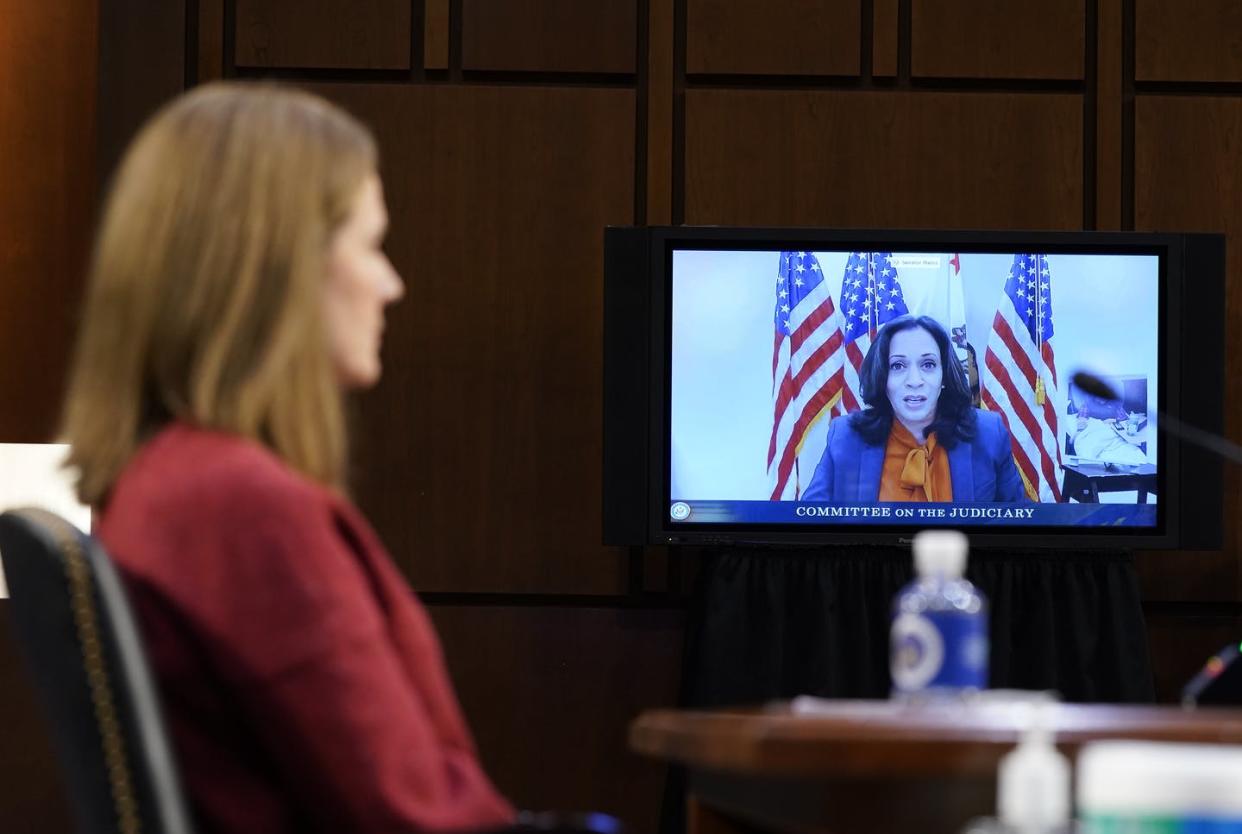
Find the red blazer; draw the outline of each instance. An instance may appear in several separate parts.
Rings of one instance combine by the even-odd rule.
[[[119,479],[99,520],[98,535],[122,572],[148,649],[186,787],[203,832],[386,832],[494,827],[512,822],[513,812],[482,771],[447,675],[433,625],[371,528],[349,502],[292,471],[263,446],[232,436],[173,424],[143,446]]]

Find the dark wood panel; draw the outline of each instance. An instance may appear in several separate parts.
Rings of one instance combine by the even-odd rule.
[[[222,78],[223,74],[224,42],[224,0],[198,0],[197,37],[198,60],[197,62],[198,84]]]
[[[1196,0],[1190,3],[1179,0],[1135,0],[1136,40],[1135,44],[1136,76],[1137,80],[1172,81],[1242,81],[1242,6],[1233,0]]]
[[[1148,601],[1201,602],[1224,602],[1242,599],[1242,593],[1238,591],[1240,581],[1238,560],[1235,555],[1234,535],[1226,518],[1225,540],[1226,546],[1219,551],[1141,551],[1135,554],[1136,574],[1139,581],[1141,598]],[[1226,473],[1226,497],[1237,492]]]
[[[1017,228],[1080,228],[1082,212],[1081,99],[1072,95],[1033,95],[796,91],[691,90],[686,93],[686,221],[700,224]],[[775,130],[773,125],[795,125],[797,129]]]
[[[51,440],[55,434],[61,392],[93,219],[95,148],[96,46],[99,22],[94,5],[74,14],[22,0],[0,0],[0,153],[0,332],[4,336],[0,357],[0,442],[35,442]]]
[[[1238,397],[1242,381],[1242,339],[1242,293],[1236,279],[1242,269],[1242,218],[1236,201],[1242,192],[1242,170],[1237,163],[1238,137],[1242,135],[1242,101],[1230,98],[1141,96],[1135,102],[1134,177],[1136,230],[1180,230],[1227,233],[1227,247],[1225,385],[1225,432],[1234,442],[1242,440],[1242,398]],[[1242,544],[1236,524],[1227,522],[1242,515],[1242,494],[1237,467],[1225,467],[1225,548],[1222,552],[1170,554],[1149,558],[1141,565],[1151,586],[1162,590],[1165,599],[1242,599],[1242,576],[1239,570]]]
[[[1147,612],[1149,644],[1158,703],[1178,703],[1184,686],[1200,670],[1207,660],[1228,644],[1242,640],[1242,617],[1212,616]]]
[[[485,766],[502,791],[521,808],[599,810],[619,816],[636,832],[656,832],[665,770],[662,764],[635,756],[627,748],[627,726],[642,710],[675,703],[679,684],[682,638],[682,612],[565,608],[435,607],[430,610],[441,635],[449,667]]]
[[[602,228],[631,222],[634,215],[634,90],[542,87],[334,85],[318,89],[359,113],[379,134],[392,221],[389,250],[407,283],[407,297],[390,312],[385,348],[385,379],[363,401],[359,416],[358,497],[418,590],[614,593],[623,590],[623,551],[601,547]]]
[[[899,15],[898,0],[873,0],[873,75],[879,77],[892,77],[898,74]]]
[[[424,64],[425,69],[443,70],[449,68],[450,37],[450,0],[424,0]]]
[[[672,208],[674,181],[673,165],[674,83],[675,0],[648,0],[649,18],[648,41],[646,160],[647,171],[646,186],[646,223],[650,225],[666,225],[672,222]]]
[[[1125,116],[1125,106],[1123,102],[1123,62],[1122,57],[1123,25],[1122,0],[1097,0],[1097,16],[1096,150],[1095,161],[1096,195],[1096,228],[1102,230],[1118,230],[1122,228],[1121,208],[1122,192],[1123,127]]]
[[[912,74],[916,77],[1007,78],[1036,79],[1078,79],[1083,77],[1085,32],[1086,0],[1044,0],[1034,3],[1024,0],[996,0],[980,3],[964,3],[959,0],[919,0],[912,4]]]
[[[98,176],[106,183],[125,147],[146,118],[162,104],[182,91],[185,85],[185,0],[154,2],[147,0],[103,0],[99,3]]]
[[[70,809],[59,767],[52,750],[48,726],[10,636],[9,600],[0,599],[0,718],[4,723],[3,741],[0,745],[0,830],[8,834],[68,834],[73,828]]]
[[[411,26],[411,0],[368,0],[364,2],[349,0],[236,0],[235,27],[235,60],[238,67],[281,68],[409,69],[410,64]]]
[[[630,73],[635,72],[637,25],[636,0],[593,0],[587,4],[580,0],[462,0],[462,38],[463,70]]]
[[[783,0],[779,2],[738,2],[734,0],[687,0],[686,64],[688,73],[857,76],[860,71],[861,5],[859,0]]]

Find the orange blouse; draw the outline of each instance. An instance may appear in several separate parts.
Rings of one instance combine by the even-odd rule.
[[[925,444],[919,445],[910,431],[898,420],[894,418],[886,449],[878,498],[881,501],[945,502],[953,500],[951,475],[947,453],[938,445],[934,433],[928,436]]]

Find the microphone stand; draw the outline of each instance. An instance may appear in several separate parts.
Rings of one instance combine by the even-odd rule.
[[[1186,684],[1181,695],[1183,708],[1192,709],[1200,705],[1236,705],[1242,702],[1242,645],[1235,641],[1227,645],[1209,659],[1200,672]],[[1188,424],[1157,410],[1157,429],[1210,451],[1231,462],[1242,464],[1242,447],[1216,434]],[[1093,374],[1078,372],[1071,376],[1073,384],[1085,393],[1111,401],[1120,399],[1109,384]]]
[[[1242,464],[1242,446],[1216,434],[1186,423],[1162,411],[1156,410],[1157,429],[1211,451],[1232,462]],[[1095,375],[1085,372],[1078,372],[1071,376],[1072,383],[1085,393],[1107,400],[1114,401],[1121,399],[1109,384]]]

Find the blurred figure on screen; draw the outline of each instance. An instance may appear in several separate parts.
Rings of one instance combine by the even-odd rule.
[[[866,408],[830,422],[825,449],[802,501],[901,502],[1020,502],[1028,499],[1012,455],[1011,438],[999,415],[973,408],[971,388],[945,329],[931,317],[906,315],[892,320],[881,328],[862,362],[860,380]]]
[[[1077,410],[1074,421],[1070,425],[1070,437],[1073,442],[1075,455],[1081,460],[1118,464],[1140,465],[1148,462],[1145,450],[1136,445],[1136,427],[1141,415],[1128,415],[1120,401],[1110,401],[1087,396]]]
[[[979,378],[976,352],[972,344],[968,341],[965,325],[952,327],[951,339],[955,347],[955,352],[966,376],[972,396],[972,405],[977,408],[981,405],[981,391]]]
[[[1126,439],[1124,431],[1117,422],[1088,416],[1080,410],[1075,421],[1071,435],[1074,444],[1076,457],[1084,461],[1099,461],[1105,463],[1139,465],[1149,462],[1145,451]]]
[[[403,295],[403,284],[381,247],[388,221],[373,138],[365,127],[324,99],[275,86],[212,84],[175,99],[145,124],[122,160],[103,214],[65,406],[65,431],[82,501],[97,511],[97,532],[120,569],[143,632],[200,832],[379,832],[496,828],[513,821],[513,811],[484,775],[450,683],[432,625],[372,530],[346,496],[345,392],[378,382],[384,309]]]

